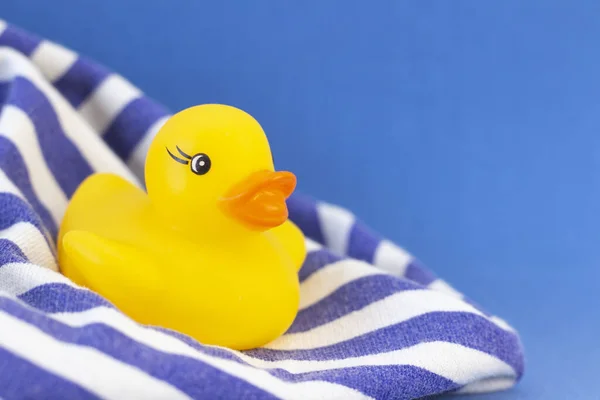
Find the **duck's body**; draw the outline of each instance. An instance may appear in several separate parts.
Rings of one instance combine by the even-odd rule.
[[[190,216],[191,227],[170,216],[179,210],[162,210],[148,194],[120,177],[110,174],[96,174],[88,178],[78,189],[69,204],[59,234],[59,259],[62,272],[77,283],[100,293],[138,322],[170,328],[191,336],[204,343],[244,349],[260,346],[281,335],[292,323],[297,311],[299,299],[299,287],[297,271],[305,258],[304,235],[288,220],[269,228],[253,229],[235,225],[230,218],[222,220],[220,208],[214,208],[214,214],[207,213],[203,221]],[[257,189],[254,182],[252,202],[259,197],[277,195],[278,173],[270,173],[274,178],[260,178],[262,182],[268,182],[270,190]],[[255,215],[246,218],[254,224]],[[220,198],[229,205],[233,200]]]

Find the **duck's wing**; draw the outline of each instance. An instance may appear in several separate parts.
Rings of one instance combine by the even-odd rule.
[[[62,272],[76,283],[87,287],[105,297],[126,312],[133,312],[138,315],[143,309],[159,299],[161,288],[160,270],[155,256],[148,251],[85,231],[70,231],[64,235],[59,257]]]
[[[297,271],[301,268],[306,256],[305,238],[301,230],[292,222],[289,220],[281,225],[272,229],[271,230],[275,237],[292,259]]]

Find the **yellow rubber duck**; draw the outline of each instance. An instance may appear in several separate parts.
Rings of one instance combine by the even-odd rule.
[[[295,190],[296,178],[291,172],[275,171],[268,141],[259,123],[247,113],[231,106],[210,104],[192,107],[178,113],[169,119],[153,140],[146,159],[145,172],[147,193],[117,175],[102,173],[92,175],[82,183],[69,203],[58,237],[59,261],[62,272],[76,283],[98,292],[138,322],[172,329],[191,336],[202,343],[238,349],[251,349],[272,341],[287,330],[295,318],[299,303],[299,284],[297,272],[305,258],[304,235],[289,219],[285,199]]]

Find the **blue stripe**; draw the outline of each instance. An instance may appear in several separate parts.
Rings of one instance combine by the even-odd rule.
[[[382,239],[376,233],[372,231],[360,222],[356,222],[353,226],[350,233],[347,252],[348,256],[356,259],[372,263],[374,258],[375,252]]]
[[[0,266],[10,263],[17,263],[28,262],[27,257],[23,253],[21,249],[13,242],[9,240],[4,238],[0,238]]]
[[[299,278],[300,282],[304,281],[311,275],[318,270],[329,264],[342,260],[343,258],[339,256],[334,254],[328,250],[324,249],[319,249],[321,250],[313,251],[308,253],[302,267],[299,272]]]
[[[384,366],[364,366],[344,368],[303,373],[293,373],[281,368],[265,369],[271,375],[288,382],[323,381],[339,384],[355,389],[369,396],[377,398],[404,399],[410,399],[420,397],[424,395],[457,389],[458,385],[450,380],[423,369],[408,365],[386,365]],[[217,347],[205,347],[188,337],[172,331],[156,328],[177,338],[201,352],[211,356],[237,362],[244,365],[251,365],[243,360],[234,353]],[[317,350],[316,354],[306,356],[303,360],[319,359]],[[243,352],[251,356],[255,356],[258,350]],[[344,358],[344,349],[337,358]]]
[[[386,365],[382,366],[364,366],[306,373],[295,375],[294,381],[325,381],[350,387],[366,395],[376,399],[414,399],[441,393],[459,388],[458,384],[443,377],[421,368],[409,365]]]
[[[516,335],[502,329],[483,317],[475,314],[463,312],[432,312],[374,331],[369,332],[354,338],[328,346],[307,350],[285,350],[257,349],[246,352],[250,356],[266,360],[330,360],[364,356],[371,354],[383,353],[402,349],[421,343],[440,341],[454,343],[489,354],[507,363],[520,375],[523,371],[523,358],[521,353],[515,350],[522,348]]]
[[[79,107],[110,73],[107,69],[88,60],[84,57],[79,57],[73,64],[67,72],[54,83],[55,88],[65,97],[74,108]]]
[[[0,136],[0,168],[25,197],[42,221],[53,237],[57,236],[58,229],[49,211],[40,201],[34,192],[30,179],[28,169],[17,147],[6,137]]]
[[[7,400],[16,399],[100,399],[88,391],[65,379],[59,377],[43,369],[28,361],[16,356],[0,346],[0,397]],[[9,329],[9,327],[3,327]]]
[[[141,97],[130,102],[113,121],[104,135],[104,139],[114,152],[123,160],[127,160],[136,146],[144,136],[150,127],[161,118],[168,115],[168,111],[161,106],[145,97]]]
[[[10,47],[28,56],[32,54],[41,41],[41,39],[31,34],[13,26],[8,25],[2,34],[0,34],[0,46],[5,46]]]
[[[428,285],[437,279],[436,276],[425,267],[417,260],[413,259],[407,267],[404,277],[420,284],[424,286]]]
[[[97,294],[87,290],[74,287],[61,283],[48,283],[36,287],[18,296],[20,300],[35,308],[42,311],[51,313],[62,312],[78,312],[83,311],[100,306],[113,307],[112,304]]]
[[[4,298],[0,298],[0,308],[6,312],[26,322],[36,326],[45,333],[66,343],[92,347],[118,360],[133,366],[156,378],[167,382],[193,398],[205,398],[209,399],[218,398],[228,399],[241,398],[251,398],[270,399],[274,397],[240,379],[236,378],[200,361],[188,357],[161,352],[137,342],[116,330],[103,324],[93,324],[78,328],[71,327],[42,314],[33,312],[11,300]]]
[[[58,183],[67,197],[71,197],[78,186],[85,178],[93,172],[91,167],[76,147],[66,136],[51,104],[40,90],[26,78],[18,77],[12,81],[13,89],[6,100],[11,104],[19,108],[28,114],[36,130],[42,152],[47,164]]]
[[[295,333],[307,331],[329,322],[333,321],[355,311],[357,311],[373,303],[391,295],[397,293],[410,290],[418,290],[422,288],[407,280],[399,279],[389,275],[382,274],[363,277],[350,282],[340,287],[326,297],[315,304],[304,309],[300,310],[294,322],[287,333]]]
[[[9,81],[8,83],[0,84],[0,106],[3,107],[10,92],[12,87]]]
[[[43,226],[38,216],[24,200],[14,194],[8,193],[0,193],[0,230],[4,230],[19,222],[26,222],[30,223],[39,229],[40,232],[45,239],[52,252],[53,248],[48,239]]]
[[[307,237],[319,243],[324,244],[323,234],[321,229],[317,211],[317,204],[315,200],[305,195],[296,192],[288,199],[287,204],[290,218],[303,232]]]

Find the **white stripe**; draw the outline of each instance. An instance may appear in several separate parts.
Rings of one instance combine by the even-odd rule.
[[[64,47],[47,40],[41,42],[30,57],[32,61],[41,71],[49,81],[54,82],[63,76],[71,67],[77,59],[77,54],[74,52]]]
[[[54,283],[62,283],[74,287],[78,287],[74,283],[60,273],[51,270],[40,266],[28,263],[11,263],[3,265],[0,269],[0,290],[8,293],[14,296],[18,296],[40,285]]]
[[[95,323],[103,323],[114,328],[140,343],[144,344],[159,351],[186,356],[203,362],[219,369],[230,375],[237,377],[278,397],[288,399],[343,399],[366,398],[361,394],[344,386],[322,381],[290,382],[283,381],[271,375],[266,371],[232,361],[206,355],[198,351],[176,338],[162,332],[142,327],[115,310],[105,307],[99,307],[78,313],[68,313],[52,314],[52,317],[71,326],[80,327]],[[246,356],[243,353],[231,350],[231,353],[254,363],[259,361]]]
[[[15,145],[22,157],[27,168],[29,177],[33,191],[37,198],[48,210],[56,224],[60,224],[67,204],[67,198],[59,186],[46,164],[41,149],[34,126],[27,114],[20,109],[11,105],[5,105],[2,109],[0,116],[0,134],[8,138]],[[0,65],[2,62],[0,50]]]
[[[129,167],[140,180],[144,180],[144,170],[146,157],[149,147],[159,130],[170,117],[169,115],[160,119],[153,124],[151,126],[144,135],[133,150],[128,162]]]
[[[379,329],[406,321],[412,318],[433,312],[466,312],[481,316],[484,315],[471,305],[438,292],[427,290],[409,290],[393,294],[383,299],[372,303],[357,311],[347,314],[342,317],[304,332],[286,334],[265,347],[273,349],[289,350],[294,349],[312,349],[330,345],[354,338]]]
[[[452,296],[456,298],[463,298],[463,295],[452,287],[442,279],[436,279],[435,281],[431,282],[428,286],[429,289],[439,291],[448,295]]]
[[[30,262],[57,271],[58,269],[55,258],[51,251],[48,247],[48,243],[38,228],[28,222],[19,222],[3,230],[0,230],[0,238],[5,238],[13,242],[19,247]]]
[[[370,354],[364,356],[321,361],[307,360],[291,360],[269,361],[252,359],[255,366],[263,368],[282,368],[292,373],[302,373],[364,366],[395,365],[410,365],[425,369],[459,384],[463,384],[495,376],[515,376],[516,374],[512,367],[503,361],[484,352],[452,343],[439,341],[437,342],[423,342],[410,347],[384,353]],[[245,355],[244,358],[251,358]]]
[[[384,240],[379,245],[376,250],[374,257],[374,264],[378,267],[396,276],[401,277],[405,275],[408,266],[412,258],[410,254],[390,241]]]
[[[463,294],[459,292],[452,287],[447,283],[441,279],[437,279],[427,286],[429,289],[438,291],[455,298],[462,299],[464,298]],[[505,321],[499,317],[493,316],[487,318],[502,329],[511,332],[516,333],[515,329],[511,326]]]
[[[23,195],[20,191],[6,175],[2,169],[0,169],[0,193],[8,193],[14,195],[27,202],[27,201]]]
[[[447,283],[441,279],[437,279],[427,286],[432,290],[436,290],[446,294],[447,295],[460,299],[464,298],[463,294],[459,292]],[[516,333],[516,330],[505,321],[499,317],[495,316],[491,316],[487,318],[502,329],[511,332]]]
[[[317,251],[323,248],[323,246],[319,243],[310,239],[306,238],[305,241],[306,252],[309,253],[315,251]]]
[[[324,236],[324,240],[327,247],[334,252],[343,255],[347,254],[348,241],[351,229],[355,220],[353,215],[348,211],[340,207],[325,203],[317,203],[317,211],[322,232]]]
[[[6,176],[5,172],[0,169],[0,193],[8,193],[16,196],[26,203],[29,206],[31,206],[29,202],[25,197],[9,178]],[[49,240],[45,243],[47,244],[49,243],[55,251],[53,239],[45,228],[42,233]]]
[[[510,332],[516,333],[515,329],[505,321],[501,318],[497,316],[492,316],[488,319],[498,326],[503,329]]]
[[[437,279],[427,286],[429,289],[438,291],[450,296],[460,299],[464,298],[463,294],[459,292],[447,283],[441,279]],[[495,316],[491,316],[487,318],[502,329],[511,332],[516,333],[516,330],[505,321],[499,317]]]
[[[6,175],[0,168],[0,193],[6,193],[14,195],[23,200],[26,204],[30,206],[30,204],[23,194],[20,191]],[[41,233],[46,236],[50,245],[52,246],[54,245],[53,238],[51,238],[49,233],[45,230]]]
[[[356,279],[377,274],[382,274],[383,272],[368,264],[354,259],[348,259],[327,265],[314,273],[303,282],[300,287],[300,309],[306,308],[315,304],[329,295],[342,286]]]
[[[507,376],[499,376],[486,379],[476,381],[466,384],[463,388],[453,393],[460,394],[474,394],[492,392],[505,390],[515,385],[516,383],[516,377]]]
[[[7,23],[3,20],[0,19],[0,35],[1,37],[4,32],[4,31],[7,27]]]
[[[138,180],[118,157],[106,145],[103,141],[77,113],[52,85],[42,77],[39,71],[32,65],[30,61],[21,54],[12,49],[6,48],[0,48],[0,80],[7,80],[12,79],[16,76],[21,76],[26,78],[36,86],[47,98],[56,113],[65,134],[79,150],[95,172],[111,172],[117,174],[139,186]]]
[[[50,336],[43,333],[37,328],[5,313],[0,314],[0,344],[11,352],[56,375],[71,381],[78,385],[103,398],[112,399],[190,399],[187,395],[163,381],[156,379],[134,367],[118,361],[93,348],[71,344],[59,341]]]
[[[142,95],[141,91],[122,77],[116,74],[112,74],[106,78],[84,102],[79,108],[80,115],[87,121],[96,132],[103,134],[115,118],[128,103]]]

